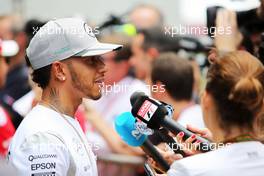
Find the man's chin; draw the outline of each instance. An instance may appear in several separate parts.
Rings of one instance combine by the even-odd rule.
[[[102,96],[101,92],[100,92],[96,95],[92,95],[90,98],[93,100],[97,100],[101,98]]]

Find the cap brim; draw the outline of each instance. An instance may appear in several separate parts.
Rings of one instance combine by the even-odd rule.
[[[4,40],[6,41],[2,41],[1,44],[1,51],[0,55],[4,57],[9,57],[13,56],[17,54],[19,50],[19,46],[18,45],[15,41],[11,40]]]
[[[99,42],[97,43],[93,46],[80,52],[81,53],[78,53],[74,56],[79,56],[83,57],[90,56],[102,55],[109,52],[118,50],[122,48],[123,46],[121,45],[105,43],[101,43]]]

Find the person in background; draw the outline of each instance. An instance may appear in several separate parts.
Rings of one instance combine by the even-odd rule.
[[[150,77],[151,69],[151,65],[154,60],[158,57],[159,53],[169,51],[173,51],[175,46],[172,45],[173,40],[169,37],[165,35],[164,34],[160,28],[150,28],[152,29],[143,30],[139,31],[137,35],[134,38],[132,42],[132,52],[133,54],[130,60],[130,64],[134,67],[135,76],[139,79],[144,81],[147,84],[149,84],[151,79]]]
[[[261,176],[264,171],[264,146],[261,138],[262,134],[259,134],[259,125],[257,124],[260,116],[263,115],[264,91],[264,65],[255,57],[245,51],[234,51],[221,56],[211,58],[211,63],[207,75],[207,81],[205,90],[202,94],[201,102],[203,113],[203,117],[208,131],[192,128],[192,131],[210,140],[215,143],[216,149],[206,153],[201,153],[197,151],[192,151],[192,156],[174,161],[171,166],[167,174],[169,176],[194,176],[198,175],[211,176],[231,175],[252,176]],[[194,145],[189,145],[189,150],[193,150],[197,149],[197,143],[196,138],[188,138],[184,143]],[[183,141],[182,137],[179,132],[176,137],[178,141]]]
[[[30,85],[31,89],[31,91],[30,91],[21,97],[12,104],[12,109],[17,112],[17,113],[23,117],[25,117],[30,110],[40,101],[41,97],[41,88],[36,85],[32,80],[30,75],[32,71],[30,65],[27,65],[28,77],[28,84]],[[27,46],[29,45],[29,43],[38,30],[44,25],[44,22],[40,21],[36,19],[32,19],[32,20],[27,21],[24,27],[24,31],[26,35],[27,39],[26,47]]]
[[[163,15],[160,10],[156,7],[152,5],[148,4],[141,4],[137,6],[136,6],[130,11],[129,16],[129,22],[130,22],[135,25],[138,30],[154,28],[158,27],[162,27],[164,24],[164,19]]]
[[[0,102],[0,159],[4,158],[6,155],[8,150],[9,144],[15,132],[15,129],[10,116]],[[1,40],[1,37],[0,40],[0,89],[4,87],[6,81],[6,77],[8,70],[8,62],[10,62],[10,57],[15,55],[18,51],[18,46],[16,42],[15,41],[7,40]]]
[[[133,66],[135,74],[137,78],[144,81],[147,85],[151,85],[151,69],[153,61],[158,57],[160,53],[165,52],[177,52],[179,48],[178,44],[176,40],[163,33],[161,29],[157,28],[153,28],[151,29],[143,30],[138,33],[134,38],[132,42],[132,51],[133,55],[130,60],[130,64]],[[196,62],[192,60],[192,66],[194,70],[193,75],[194,73],[194,95],[198,95],[199,93],[200,81],[201,75],[200,70]]]
[[[11,31],[13,25],[12,18],[10,15],[4,15],[0,16],[0,38],[3,40],[9,40],[13,39],[13,34],[12,29]]]
[[[193,102],[192,98],[194,83],[194,79],[193,68],[191,64],[187,59],[179,57],[175,53],[171,52],[167,52],[165,53],[161,53],[159,57],[153,62],[152,66],[151,77],[152,85],[156,85],[156,87],[164,87],[164,91],[152,91],[152,95],[154,98],[167,103],[173,106],[174,110],[173,119],[178,122],[184,126],[188,124],[192,124],[199,128],[204,128],[205,126],[203,121],[201,107]]]
[[[153,61],[152,66],[151,77],[152,87],[161,87],[165,90],[162,91],[161,89],[152,90],[152,97],[158,100],[165,102],[170,105],[174,108],[174,112],[172,118],[176,121],[182,125],[186,127],[187,124],[190,124],[196,127],[201,128],[205,127],[202,115],[202,111],[201,107],[192,100],[193,89],[194,83],[194,79],[193,68],[191,64],[187,59],[181,58],[172,52],[166,52],[160,54],[158,58]],[[165,145],[161,135],[164,133],[167,134],[167,131],[161,130],[157,131],[152,135],[149,138],[154,145],[158,145],[160,149],[165,150],[167,146]]]
[[[23,30],[23,26],[21,18],[16,16],[8,16],[0,21],[0,24],[5,22],[5,20],[9,20],[9,26],[6,25],[6,31],[9,31],[11,38],[16,41],[19,46],[19,50],[17,54],[11,57],[9,65],[9,69],[5,86],[0,92],[0,100],[2,104],[6,109],[12,117],[12,121],[17,129],[23,118],[13,107],[13,104],[19,99],[31,90],[31,88],[28,82],[28,70],[25,61],[25,51],[28,43],[26,34]],[[3,24],[2,24],[2,28],[4,28]],[[2,38],[6,38],[5,36]]]

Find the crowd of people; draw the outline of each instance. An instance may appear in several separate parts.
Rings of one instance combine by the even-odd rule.
[[[184,175],[196,176],[200,175],[209,176],[231,175],[260,176],[264,171],[264,148],[263,143],[264,121],[263,113],[264,95],[264,68],[259,51],[262,31],[252,32],[246,36],[240,27],[235,12],[223,9],[217,11],[215,22],[216,27],[227,26],[231,28],[232,34],[216,34],[212,40],[214,44],[207,50],[202,50],[207,61],[204,66],[198,62],[195,55],[181,47],[177,39],[165,34],[164,27],[164,17],[157,7],[145,4],[134,7],[130,12],[128,21],[136,32],[132,33],[125,29],[125,24],[111,26],[102,30],[98,35],[94,35],[88,21],[76,18],[65,18],[47,21],[31,20],[24,23],[20,17],[12,15],[0,16],[0,163],[1,161],[0,174],[11,175],[72,175],[135,176],[146,175],[142,163],[135,164],[110,161],[106,161],[102,158],[114,154],[120,158],[124,156],[143,159],[159,175],[179,176]],[[145,154],[141,148],[130,146],[123,141],[114,129],[114,122],[120,113],[131,111],[130,97],[136,91],[143,92],[157,100],[171,105],[174,110],[171,119],[197,134],[184,140],[184,133],[169,132],[168,134],[180,145],[188,144],[193,148],[183,147],[184,156],[170,150],[158,131],[154,131],[148,138],[170,165],[168,172],[161,169],[159,163]],[[225,145],[203,154],[198,150],[200,142],[195,137],[201,136],[216,144]],[[264,2],[254,10],[259,21],[264,20]],[[78,33],[66,32],[73,27]],[[247,48],[250,39],[252,51]],[[51,33],[50,29],[63,33]]]

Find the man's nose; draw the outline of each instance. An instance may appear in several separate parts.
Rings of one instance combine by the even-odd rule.
[[[104,65],[100,65],[98,70],[99,70],[100,75],[101,74],[105,74],[107,71],[107,67],[105,65],[104,63]]]
[[[101,74],[105,74],[107,72],[107,68],[105,64],[102,60],[100,60],[97,65],[98,72]]]

